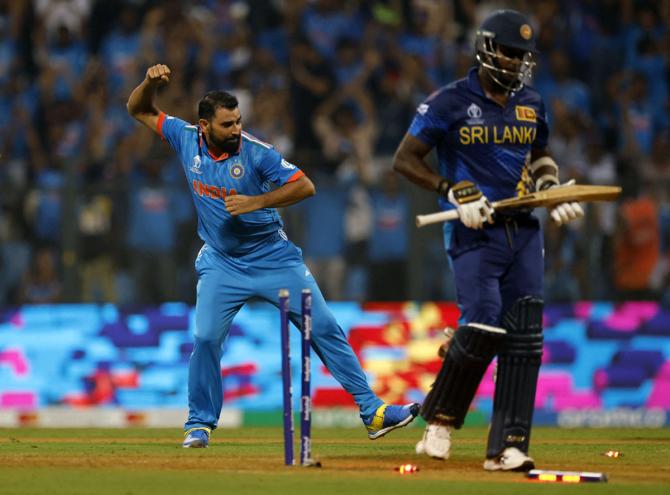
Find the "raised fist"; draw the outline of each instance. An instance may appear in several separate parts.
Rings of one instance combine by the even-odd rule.
[[[146,80],[150,83],[161,85],[168,84],[170,79],[169,79],[171,72],[168,66],[163,64],[157,64],[148,68],[146,74]]]

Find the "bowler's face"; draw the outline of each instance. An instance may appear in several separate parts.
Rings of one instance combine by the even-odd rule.
[[[230,109],[219,107],[210,121],[201,119],[200,124],[207,138],[208,143],[215,146],[224,152],[229,153],[236,151],[238,149],[242,131],[241,116],[239,108]]]

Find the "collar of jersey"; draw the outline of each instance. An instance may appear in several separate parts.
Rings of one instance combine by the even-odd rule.
[[[468,86],[470,90],[483,97],[486,98],[486,96],[480,82],[477,74],[478,70],[478,67],[474,67],[469,70],[468,75]]]
[[[236,152],[231,154],[225,152],[218,156],[214,155],[208,148],[201,129],[198,127],[199,139],[199,144],[201,149],[205,149],[210,158],[211,158],[215,161],[222,161],[228,158],[232,155],[239,154],[241,150],[242,144],[242,137],[240,136],[239,144],[238,148]]]

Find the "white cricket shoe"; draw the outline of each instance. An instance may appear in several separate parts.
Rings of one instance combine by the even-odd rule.
[[[488,471],[528,471],[535,468],[533,459],[528,456],[515,447],[508,447],[498,456],[491,459],[486,459],[483,465],[483,468]]]
[[[423,438],[416,445],[415,449],[417,454],[425,454],[433,458],[445,460],[449,458],[451,443],[451,435],[452,427],[436,424],[429,424],[424,432]]]

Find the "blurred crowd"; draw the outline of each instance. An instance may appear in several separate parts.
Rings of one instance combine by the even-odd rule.
[[[192,265],[199,246],[189,190],[176,157],[164,143],[129,118],[124,104],[150,64],[165,63],[172,69],[171,83],[158,96],[162,110],[195,123],[195,103],[208,89],[227,89],[238,96],[246,130],[271,144],[314,179],[318,195],[283,212],[289,235],[300,245],[327,298],[357,300],[452,299],[454,294],[439,228],[420,234],[413,228],[413,215],[436,209],[435,196],[404,183],[391,173],[391,159],[419,104],[430,92],[464,74],[474,61],[473,32],[490,11],[505,7],[527,12],[540,35],[538,65],[532,83],[546,99],[551,129],[550,147],[561,168],[561,177],[583,183],[623,185],[625,194],[618,203],[589,205],[584,221],[557,229],[538,211],[546,226],[546,299],[553,301],[624,298],[670,300],[670,115],[668,104],[670,65],[670,1],[596,0],[479,1],[475,0],[126,0],[0,0],[0,305],[64,301],[111,301],[130,305],[194,299],[195,277]]]

